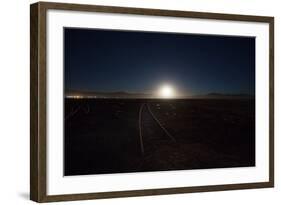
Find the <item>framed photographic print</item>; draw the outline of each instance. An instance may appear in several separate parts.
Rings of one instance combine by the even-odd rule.
[[[274,187],[274,72],[274,17],[163,10],[40,2],[31,5],[30,33],[31,91],[31,139],[30,196],[33,201],[44,202],[183,193]]]

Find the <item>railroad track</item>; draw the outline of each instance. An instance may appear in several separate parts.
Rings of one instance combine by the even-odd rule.
[[[85,114],[89,114],[90,110],[90,107],[88,103],[87,104],[82,106],[82,105],[73,106],[71,112],[66,116],[64,120],[66,120],[64,121],[68,120],[73,117],[77,114],[78,114],[79,111],[83,111]]]
[[[153,146],[157,147],[157,142],[160,141],[170,141],[174,143],[176,142],[176,140],[160,121],[153,112],[149,104],[150,103],[142,103],[139,109],[138,130],[139,128],[139,139],[140,149],[142,156],[145,152],[149,152],[149,147]],[[86,104],[73,106],[73,107],[69,114],[65,117],[65,121],[68,121],[74,118],[78,115],[83,113],[88,115],[90,111],[90,107],[88,103]],[[147,135],[147,124],[151,124],[150,129],[151,129],[157,133],[152,136]]]
[[[173,142],[174,144],[176,141],[176,140],[168,131],[159,120],[155,115],[151,109],[149,104],[147,103],[142,103],[139,110],[139,134],[140,148],[142,155],[145,153],[144,140],[144,133],[143,118],[143,114],[146,107],[147,112],[153,119],[156,123],[157,125],[163,132],[167,138],[169,140]]]

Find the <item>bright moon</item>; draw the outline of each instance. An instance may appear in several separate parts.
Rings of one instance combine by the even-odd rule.
[[[172,86],[168,85],[165,85],[161,87],[159,91],[159,96],[163,98],[172,98],[174,95],[174,90]]]

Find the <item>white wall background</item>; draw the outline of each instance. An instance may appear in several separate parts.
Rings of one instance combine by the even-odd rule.
[[[29,4],[36,1],[18,0],[1,1],[0,14],[0,98],[0,182],[0,204],[19,204],[23,205],[34,203],[28,200],[29,196]],[[169,0],[89,0],[73,1],[59,0],[62,2],[67,2],[108,5],[151,8],[215,12],[258,15],[264,15],[275,16],[275,123],[276,173],[276,187],[272,189],[246,190],[204,193],[187,194],[163,196],[143,197],[98,200],[94,201],[64,202],[71,204],[95,204],[99,205],[120,204],[205,204],[226,204],[231,205],[252,203],[250,204],[277,204],[281,194],[280,163],[281,149],[279,137],[281,133],[281,126],[279,126],[281,114],[281,92],[278,91],[281,87],[280,58],[280,42],[279,37],[281,34],[281,20],[280,4],[278,0]]]

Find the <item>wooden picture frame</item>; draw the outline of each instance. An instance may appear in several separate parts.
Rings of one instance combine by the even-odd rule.
[[[30,6],[30,95],[30,199],[37,202],[46,202],[108,198],[171,194],[217,191],[274,187],[274,17],[227,14],[196,12],[136,8],[114,7],[90,5],[38,2]],[[47,53],[46,49],[47,45],[47,10],[79,11],[84,12],[96,12],[122,14],[129,14],[153,16],[164,17],[174,17],[231,21],[264,23],[269,25],[269,120],[269,164],[268,168],[269,172],[269,180],[261,182],[214,185],[181,187],[117,191],[67,194],[53,195],[48,195],[47,190],[48,183],[47,182],[47,131],[47,86],[47,61],[46,59]]]

